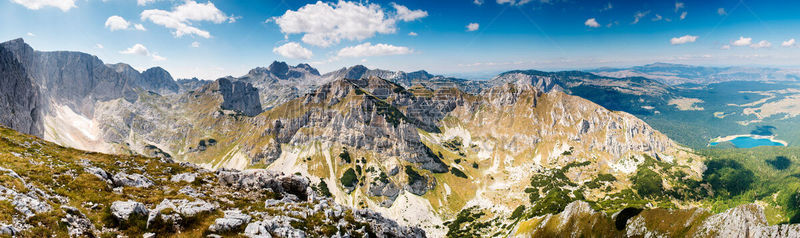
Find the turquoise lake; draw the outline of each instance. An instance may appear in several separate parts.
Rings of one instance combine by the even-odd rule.
[[[736,147],[739,148],[751,148],[761,146],[784,146],[783,144],[764,138],[755,138],[747,136],[740,136],[742,137],[737,137],[729,141]],[[714,146],[718,144],[718,142],[712,142],[708,145]]]

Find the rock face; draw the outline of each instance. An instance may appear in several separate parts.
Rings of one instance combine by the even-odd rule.
[[[221,108],[223,109],[236,111],[248,116],[255,116],[262,112],[261,105],[259,99],[258,89],[254,88],[251,84],[239,81],[234,81],[224,78],[219,78],[214,84],[208,85],[216,90],[223,96],[223,101]]]
[[[38,88],[31,79],[24,67],[17,59],[11,51],[0,45],[0,86],[0,116],[0,125],[4,125],[21,132],[38,136],[43,136],[42,107],[41,96]]]
[[[141,73],[141,77],[137,80],[132,82],[137,86],[145,90],[156,92],[162,94],[171,94],[178,93],[180,88],[169,73],[161,67],[153,67]]]

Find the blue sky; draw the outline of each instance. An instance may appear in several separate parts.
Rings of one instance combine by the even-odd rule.
[[[434,73],[454,75],[478,75],[514,69],[558,70],[639,65],[655,62],[668,62],[701,65],[750,65],[792,67],[800,66],[800,51],[793,39],[800,39],[800,4],[793,1],[614,1],[535,0],[348,1],[267,1],[101,0],[0,0],[0,41],[22,37],[36,49],[81,51],[96,55],[106,63],[126,62],[141,70],[154,66],[162,66],[178,78],[196,77],[211,79],[227,75],[240,76],[252,68],[267,65],[275,59],[293,64],[307,62],[324,72],[357,64],[375,68],[410,71],[424,69]]]

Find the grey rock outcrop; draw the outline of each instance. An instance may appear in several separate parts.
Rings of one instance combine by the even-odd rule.
[[[273,171],[260,169],[253,169],[244,171],[228,170],[221,170],[217,171],[217,176],[220,184],[238,189],[257,190],[268,190],[280,194],[296,196],[299,200],[306,200],[308,196],[308,190],[309,180],[303,177],[295,175],[285,175],[281,173]]]
[[[194,182],[198,174],[194,173],[186,172],[188,173],[184,173],[173,175],[170,179],[170,181],[175,182],[179,182],[183,181],[189,183],[190,183]]]
[[[112,179],[115,186],[124,186],[133,187],[146,188],[152,186],[154,183],[149,179],[143,175],[139,174],[129,174],[121,172],[114,175]]]
[[[148,215],[148,210],[145,205],[139,202],[130,200],[126,201],[116,201],[112,203],[110,209],[112,216],[120,221],[127,221],[133,215],[138,215],[144,217]]]
[[[61,206],[62,210],[64,210],[67,215],[63,218],[61,220],[62,223],[66,224],[68,230],[68,234],[72,237],[93,237],[95,228],[93,223],[82,213],[76,208],[67,206]]]
[[[209,85],[214,90],[218,91],[223,97],[223,101],[220,107],[223,109],[236,111],[248,116],[255,116],[262,112],[261,104],[259,98],[258,89],[254,88],[251,84],[239,81],[234,81],[224,78],[220,78],[214,83]]]
[[[11,51],[0,45],[0,124],[24,133],[39,136],[43,136],[42,101],[38,86],[33,81],[24,67],[16,58]]]
[[[229,210],[224,212],[224,218],[217,218],[213,224],[209,227],[209,231],[214,232],[228,232],[237,230],[241,228],[251,220],[251,216],[243,213],[238,210]]]

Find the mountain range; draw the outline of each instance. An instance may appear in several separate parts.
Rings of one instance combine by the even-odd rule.
[[[139,72],[127,64],[105,64],[95,56],[78,52],[40,52],[18,39],[0,44],[0,125],[41,139],[2,129],[5,147],[0,156],[11,164],[0,169],[22,183],[1,184],[0,209],[16,209],[10,217],[0,216],[0,233],[36,232],[30,223],[50,213],[68,220],[65,232],[72,233],[79,222],[87,227],[78,234],[122,233],[135,236],[151,232],[202,234],[290,236],[295,233],[358,236],[366,233],[384,237],[410,236],[453,237],[484,236],[575,236],[599,234],[610,236],[725,236],[729,234],[799,234],[800,225],[769,226],[762,203],[743,205],[716,215],[704,207],[705,198],[733,188],[719,188],[708,177],[710,159],[694,150],[698,147],[662,133],[647,123],[652,121],[670,129],[663,116],[679,109],[674,101],[687,99],[686,83],[710,85],[735,79],[716,77],[703,82],[700,78],[734,71],[703,68],[693,76],[684,72],[688,66],[657,64],[636,68],[581,72],[508,71],[483,82],[432,75],[425,71],[406,72],[371,69],[358,65],[323,74],[306,63],[292,66],[280,61],[250,70],[246,75],[212,80],[188,79],[174,80],[167,70],[156,67]],[[64,183],[98,184],[99,194],[113,193],[102,201],[82,200],[35,175],[36,170],[19,164],[22,157],[35,163],[51,163],[54,155]],[[137,213],[175,222],[166,232],[140,224],[113,210],[124,205],[128,215]],[[197,219],[180,208],[187,201],[214,208]],[[165,194],[142,195],[141,183],[160,186]],[[212,197],[176,195],[188,188]],[[688,221],[676,227],[653,219]],[[108,207],[108,215],[94,209],[89,203]],[[182,184],[182,175],[188,173],[194,178]],[[23,194],[36,202],[19,203]],[[231,229],[217,229],[231,221]],[[45,192],[26,192],[32,187]]]

